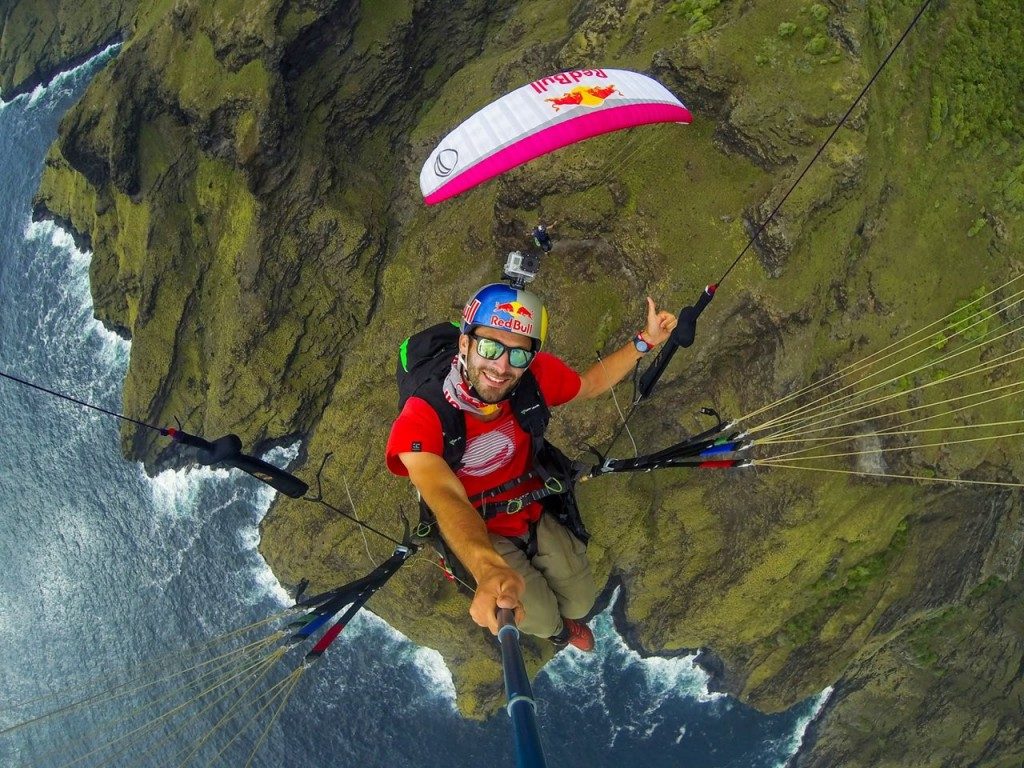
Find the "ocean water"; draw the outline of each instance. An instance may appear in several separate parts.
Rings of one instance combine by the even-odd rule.
[[[139,466],[120,459],[116,420],[0,379],[0,732],[74,698],[73,690],[91,680],[195,644],[281,611],[290,602],[258,554],[258,524],[274,492],[242,474],[204,469],[147,477]],[[707,676],[688,658],[641,658],[623,643],[606,612],[593,621],[599,652],[589,656],[567,649],[543,669],[534,682],[542,734],[551,766],[658,766],[775,768],[788,762],[827,693],[768,717],[728,697],[707,692]],[[78,251],[69,235],[51,223],[30,223],[31,200],[60,118],[117,49],[112,48],[46,86],[0,107],[0,369],[117,411],[131,345],[94,321],[88,284],[89,254]],[[414,645],[366,610],[298,684],[251,761],[252,766],[513,765],[510,731],[504,713],[478,724],[458,717],[450,675],[437,653]],[[116,733],[136,727],[123,710],[153,705],[160,686],[134,694],[130,702],[102,702],[0,733],[0,766],[182,765],[189,746],[217,721],[226,703],[198,715],[190,726],[150,751],[127,747],[116,758],[98,749]],[[259,738],[260,725],[218,756],[203,751],[189,764],[245,765]],[[281,464],[296,454],[295,446],[271,457]],[[51,698],[35,709],[15,705],[44,696]]]

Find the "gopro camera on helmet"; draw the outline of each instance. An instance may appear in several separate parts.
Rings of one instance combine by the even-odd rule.
[[[503,270],[503,279],[507,280],[512,287],[521,289],[536,278],[540,265],[540,256],[536,254],[513,251],[508,254]]]

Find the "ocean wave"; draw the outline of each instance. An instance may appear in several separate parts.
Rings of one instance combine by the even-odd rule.
[[[148,478],[152,501],[157,515],[169,518],[192,517],[196,516],[198,499],[205,486],[212,482],[226,480],[230,474],[227,470],[204,467],[194,467],[186,469],[163,471],[152,477]],[[138,465],[139,474],[145,475],[142,466]],[[209,515],[210,511],[205,511],[203,515]]]
[[[130,343],[111,332],[95,319],[89,282],[90,253],[78,249],[70,233],[52,221],[28,222],[22,231],[24,242],[30,246],[25,256],[29,291],[40,291],[33,301],[39,308],[25,331],[24,345],[28,358],[46,361],[45,375],[50,385],[86,400],[110,408],[117,408],[130,353]]]
[[[669,711],[668,704],[683,699],[699,703],[717,702],[726,698],[724,694],[711,692],[708,688],[709,675],[695,663],[696,654],[670,658],[654,656],[644,657],[629,647],[615,629],[612,614],[613,607],[620,597],[620,591],[616,590],[607,608],[590,622],[596,641],[596,652],[587,654],[570,647],[557,654],[537,675],[538,687],[551,683],[561,693],[567,689],[585,689],[591,692],[591,705],[597,707],[608,726],[609,748],[614,747],[619,737],[625,735],[647,739],[663,724],[677,725],[663,713]],[[638,687],[636,694],[623,697],[624,680]],[[677,743],[685,734],[685,730],[676,735]]]
[[[708,691],[710,676],[695,663],[696,654],[677,657],[642,656],[628,646],[615,629],[611,613],[620,596],[620,590],[616,589],[606,609],[591,621],[597,643],[597,653],[585,654],[571,647],[559,653],[540,672],[557,685],[568,684],[577,685],[577,676],[582,674],[594,679],[596,685],[603,685],[604,668],[610,664],[619,669],[629,666],[641,672],[644,685],[651,696],[659,699],[668,696],[683,696],[701,702],[710,702],[724,698],[725,694]]]
[[[775,768],[785,768],[802,747],[804,738],[808,728],[817,718],[834,691],[831,686],[824,689],[815,700],[809,712],[797,720],[791,733],[783,747],[787,756]]]
[[[154,575],[148,586],[163,588],[180,576],[190,553],[194,551],[202,536],[205,521],[237,502],[237,493],[221,499],[214,507],[201,506],[201,500],[210,489],[223,482],[228,476],[228,471],[194,467],[180,470],[165,470],[152,477],[147,476],[141,464],[135,464],[140,486],[144,488],[148,486],[152,510],[149,520],[153,541],[162,542],[158,553],[159,565],[153,563]]]
[[[357,627],[360,635],[376,635],[375,646],[386,646],[389,653],[401,660],[410,662],[421,677],[424,689],[429,698],[436,698],[446,703],[451,711],[456,711],[456,690],[451,672],[440,653],[428,647],[415,644],[406,636],[371,611],[364,609],[357,617],[360,621]]]
[[[45,86],[40,85],[35,87],[32,92],[16,97],[9,102],[3,102],[0,108],[19,99],[27,98],[27,107],[31,109],[37,108],[48,109],[57,101],[75,93],[82,85],[93,77],[97,69],[103,66],[118,53],[121,47],[122,43],[115,43],[107,47],[81,64],[58,74]]]
[[[97,69],[103,66],[116,56],[123,44],[115,42],[77,66],[62,72],[53,77],[48,85],[38,85],[30,92],[21,94],[7,101],[0,97],[0,112],[14,104],[23,105],[29,109],[51,109],[57,101],[72,95],[94,75]]]
[[[238,533],[242,547],[251,554],[254,559],[249,571],[252,577],[253,590],[250,594],[250,599],[254,602],[268,597],[282,607],[290,606],[293,602],[291,595],[280,583],[259,551],[261,537],[259,528],[277,493],[271,486],[261,483],[256,491],[252,506],[253,516],[252,523],[242,528]],[[301,447],[301,441],[296,441],[289,445],[277,447],[264,454],[261,458],[265,461],[279,467],[287,467],[298,457]]]
[[[243,549],[252,554],[254,559],[248,570],[251,578],[250,582],[253,587],[249,595],[250,602],[256,603],[264,599],[269,598],[282,607],[287,607],[292,605],[294,601],[286,589],[280,583],[259,552],[260,536],[258,524],[247,526],[238,532],[239,541]],[[260,514],[260,520],[264,514]]]

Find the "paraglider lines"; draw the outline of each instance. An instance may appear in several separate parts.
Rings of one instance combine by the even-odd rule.
[[[907,394],[919,392],[933,387],[945,385],[966,377],[987,373],[1007,365],[1024,360],[1024,351],[1018,350],[1004,354],[991,361],[976,364],[964,370],[933,381],[881,396],[858,404],[857,399],[869,393],[897,383],[910,376],[927,370],[967,352],[974,351],[987,345],[979,344],[955,354],[875,384],[861,391],[846,395],[834,403],[826,403],[817,410],[799,414],[799,419],[780,420],[774,424],[751,428],[748,433],[753,434],[772,428],[777,429],[785,427],[777,436],[782,437],[802,432],[809,427],[828,422],[852,413],[860,412],[882,403],[902,398]],[[996,338],[1001,338],[1009,333]]]
[[[58,715],[64,715],[86,706],[95,706],[143,691],[156,685],[166,682],[211,665],[216,665],[212,674],[218,673],[231,663],[229,660],[249,652],[256,651],[277,639],[272,635],[200,663],[167,675],[147,680],[144,675],[140,675],[126,682],[50,711],[15,724],[0,731],[0,736],[6,735],[22,728]],[[26,705],[31,703],[48,699],[53,697],[41,697],[24,703]]]
[[[212,757],[207,766],[213,766],[232,744],[258,719],[261,714],[283,694],[290,695],[290,688],[287,692],[283,689],[287,686],[294,687],[303,671],[301,667],[283,679],[259,696],[256,700],[265,699],[264,703],[254,712],[233,737],[224,744],[217,754]]]
[[[740,421],[749,421],[786,403],[790,402],[852,374],[869,367],[879,361],[885,360],[919,344],[933,344],[936,333],[933,329],[941,326],[941,332],[956,330],[959,326],[953,319],[972,305],[979,305],[986,299],[993,296],[1024,277],[1023,273],[1010,279],[1002,285],[920,329],[891,343],[882,349],[786,396],[741,417]],[[1016,305],[1024,295],[1024,290],[1020,290],[995,304],[991,309],[1006,308],[1003,304],[1017,299]],[[965,320],[974,320],[989,310],[974,310]],[[928,334],[925,339],[917,338]],[[973,322],[968,327],[972,327],[977,323]],[[910,343],[915,337],[919,340]]]
[[[864,476],[1015,487],[1020,483],[935,476],[931,465],[926,474],[916,475],[890,472],[882,465],[878,470],[837,468],[809,462],[842,460],[937,450],[941,460],[951,447],[1012,440],[1024,436],[1024,432],[1006,430],[1024,424],[1024,419],[990,413],[992,405],[1024,393],[1024,378],[1021,374],[1024,352],[1017,334],[1024,329],[1024,315],[1019,314],[1024,290],[994,301],[993,297],[1024,275],[1018,276],[924,328],[780,401],[776,405],[831,386],[839,388],[763,423],[746,428],[756,453],[769,452],[751,459],[754,466],[798,468]],[[980,389],[927,402],[920,400],[946,386],[963,386],[984,376]],[[852,442],[861,443],[852,450],[828,450]],[[940,437],[936,442],[917,443],[916,436]],[[844,385],[844,374],[856,373],[855,380]],[[959,370],[944,370],[949,363],[964,366]],[[945,351],[946,345],[960,341],[960,347]],[[893,402],[905,405],[881,412]],[[919,381],[927,371],[932,380]],[[918,359],[930,352],[933,360]],[[895,445],[890,441],[901,438],[908,439]],[[1005,319],[989,328],[995,318]],[[995,383],[1010,376],[1010,382]]]
[[[134,731],[137,735],[120,749],[106,757],[103,765],[112,765],[113,761],[134,747],[139,746],[147,738],[165,721],[179,714],[183,714],[187,707],[199,702],[209,694],[226,687],[222,693],[183,721],[173,730],[136,757],[140,759],[150,754],[176,736],[223,700],[236,693],[245,683],[247,677],[255,677],[256,683],[267,674],[278,660],[277,651],[275,651],[239,671],[232,672],[223,681],[211,686],[192,698],[150,720]],[[118,739],[106,744],[104,748],[112,746],[122,739]]]
[[[249,757],[250,763],[304,672],[322,656],[371,597],[382,587],[418,549],[410,543],[407,525],[406,542],[367,576],[299,601],[291,611],[302,610],[305,615],[259,639],[167,675],[158,672],[149,680],[134,679],[4,730],[4,734],[57,715],[68,716],[83,707],[95,708],[170,682],[169,690],[160,691],[156,698],[82,732],[63,728],[75,741],[75,749],[64,743],[35,758],[44,758],[54,754],[75,755],[59,767],[70,768],[84,764],[121,765],[126,754],[141,762],[201,722],[203,716],[224,707],[215,723],[177,751],[169,764],[187,766],[214,747],[213,739],[222,733],[230,732],[225,744],[218,746],[210,766],[269,708],[275,709]],[[296,657],[296,667],[274,683],[268,679],[286,656],[307,640],[316,640],[305,656]],[[268,622],[264,620],[225,634],[220,640]],[[287,622],[286,611],[275,618]],[[249,708],[256,710],[250,716],[243,717]],[[95,745],[98,736],[106,740]]]
[[[240,668],[236,667],[225,672],[223,667],[207,673],[196,680],[188,682],[176,689],[132,710],[124,715],[106,722],[100,726],[79,735],[79,739],[85,736],[96,735],[128,721],[150,709],[154,709],[161,703],[175,695],[198,686],[206,686],[197,694],[135,728],[82,754],[70,761],[61,764],[58,768],[70,768],[88,758],[130,739],[129,746],[150,733],[160,724],[211,693],[229,684],[240,676],[260,668],[272,654],[245,662]],[[52,751],[64,752],[68,749],[66,745]]]
[[[979,406],[1024,393],[1024,382],[1017,382],[994,389],[1010,388],[1011,391],[964,406],[936,414],[932,414],[900,424],[899,426],[875,431],[876,435],[912,434],[1014,424],[1019,420],[919,429],[906,429],[907,426],[974,409]],[[753,446],[816,443],[822,444],[775,456],[771,459],[783,458],[861,438],[864,435],[855,433],[844,436],[767,438],[751,442]],[[907,408],[881,415],[877,420],[888,420],[897,415],[936,407],[969,398],[976,398],[985,393],[972,393],[937,402]],[[874,419],[866,418],[858,420],[808,431],[819,432],[837,430],[845,427],[862,425],[870,422]]]
[[[754,460],[751,465],[758,466],[766,466],[814,471],[874,478],[879,478],[952,484],[957,485],[977,485],[1007,487],[1024,487],[1024,483],[999,481],[993,481],[935,476],[929,476],[862,471],[845,469],[809,466],[786,462],[766,463],[760,460]]]
[[[189,725],[195,722],[204,714],[229,695],[245,684],[243,679],[235,688],[228,691],[180,724],[176,729],[152,745],[144,752],[138,755],[133,755],[136,764],[142,764],[143,759],[154,752],[160,747],[166,744],[183,731]],[[239,707],[246,703],[242,697],[234,706]],[[263,678],[270,669],[269,665],[266,671],[258,677],[257,681]],[[278,686],[276,685],[264,693],[272,691]]]
[[[305,671],[305,667],[300,667],[294,670],[286,680],[290,680],[290,684],[285,689],[281,700],[251,751],[244,768],[249,768],[263,743],[266,739],[272,726],[276,722],[300,679]]]
[[[824,410],[876,388],[892,383],[902,377],[895,376],[874,385],[868,390],[850,395],[838,401],[825,402],[839,394],[846,392],[882,373],[898,366],[923,353],[934,350],[947,343],[965,337],[968,332],[998,313],[1017,308],[1024,300],[1024,290],[1012,296],[1002,300],[987,308],[976,309],[966,318],[949,322],[938,333],[930,333],[927,337],[898,348],[882,357],[875,353],[804,389],[800,393],[806,393],[831,383],[841,381],[844,373],[852,373],[865,370],[874,364],[890,358],[918,345],[925,344],[923,348],[892,363],[881,369],[865,375],[835,392],[828,393],[781,416],[771,419],[757,427],[751,428],[751,433],[797,421],[811,412]],[[904,375],[916,373],[983,347],[1010,335],[1021,328],[1015,328],[995,337],[985,340],[1018,320],[1014,319],[1005,321],[995,328],[985,331],[974,344],[958,351],[949,353]],[[955,311],[906,338],[918,336],[963,311]],[[796,397],[798,393],[777,402],[787,402]],[[754,414],[763,413],[766,409],[761,409]]]
[[[840,129],[844,126],[854,110],[880,75],[890,60],[913,29],[930,4],[932,0],[925,0],[912,20],[899,39],[894,45],[829,135],[775,207],[759,226],[741,251],[717,282],[719,286],[760,236],[810,169],[819,158]]]
[[[288,648],[277,648],[265,661],[262,666],[252,673],[253,679],[246,689],[242,692],[239,698],[217,722],[198,740],[194,744],[178,766],[186,766],[198,752],[220,728],[233,719],[237,713],[238,708],[244,703],[251,692],[266,676],[285,653]],[[228,695],[235,692],[245,681],[206,706],[203,711],[208,710]]]
[[[269,616],[242,627],[231,630],[200,644],[173,651],[132,667],[93,677],[77,685],[61,691],[5,705],[0,708],[0,713],[24,708],[57,698],[66,699],[69,695],[88,690],[98,684],[111,683],[105,690],[111,691],[145,678],[144,670],[157,669],[166,669],[167,665],[175,660],[184,656],[197,655],[201,652],[257,628],[272,623],[293,612],[294,608],[289,609]],[[132,674],[128,681],[113,686],[112,681],[126,674]],[[0,730],[0,736],[25,724],[20,722],[17,726]]]

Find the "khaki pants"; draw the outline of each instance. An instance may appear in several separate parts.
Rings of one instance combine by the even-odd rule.
[[[526,590],[522,599],[525,616],[519,628],[522,632],[545,638],[558,634],[563,628],[562,617],[577,619],[584,617],[592,608],[596,598],[596,590],[584,544],[577,539],[551,515],[544,513],[536,525],[537,553],[531,562],[512,539],[492,534],[490,538],[495,549],[505,560],[508,565],[522,575],[526,583]]]

